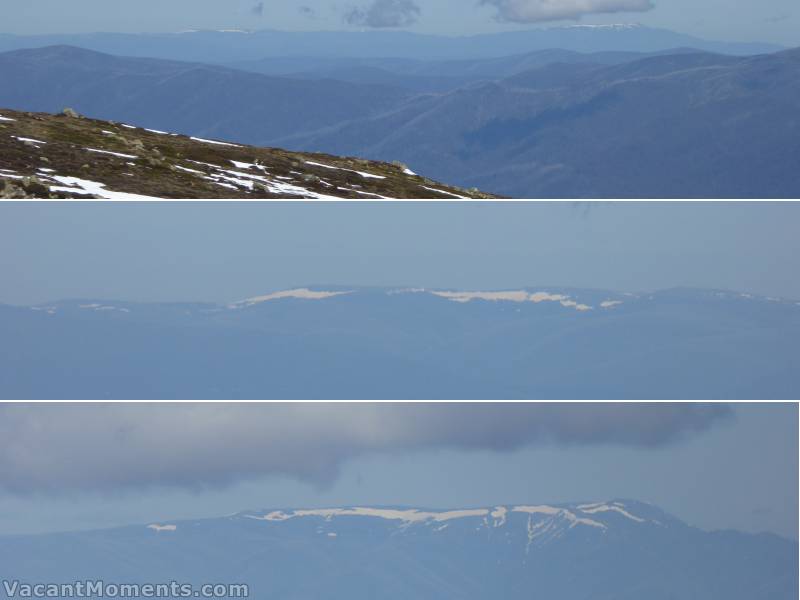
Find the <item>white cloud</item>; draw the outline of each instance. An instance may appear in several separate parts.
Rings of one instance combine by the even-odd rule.
[[[480,0],[480,3],[493,6],[497,9],[497,19],[504,21],[527,23],[563,20],[576,20],[586,15],[598,13],[639,12],[651,10],[655,6],[651,0]]]

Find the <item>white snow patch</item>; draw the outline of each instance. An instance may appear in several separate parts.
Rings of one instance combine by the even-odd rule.
[[[463,196],[450,192],[443,190],[438,189],[425,186],[420,186],[427,190],[454,197],[458,199],[470,199],[467,197]]]
[[[421,511],[417,509],[385,509],[365,507],[354,507],[352,508],[337,508],[296,510],[289,514],[279,511],[275,511],[261,517],[249,515],[244,516],[255,520],[282,521],[293,518],[311,516],[321,517],[329,520],[338,516],[361,516],[401,521],[405,523],[424,522],[424,521],[441,522],[468,517],[480,517],[485,516],[489,513],[489,509],[469,509],[438,512]]]
[[[158,198],[122,192],[118,192],[106,189],[105,184],[73,177],[55,176],[51,178],[69,187],[54,186],[50,187],[50,191],[59,192],[80,193],[98,196],[104,199],[115,200],[140,200],[161,199]]]
[[[417,176],[417,173],[416,173],[408,168],[404,168],[403,171],[404,174],[412,176]]]
[[[195,174],[206,175],[206,173],[202,171],[194,169],[183,167],[179,165],[173,165],[179,170]]]
[[[538,303],[546,301],[552,301],[560,303],[562,306],[580,311],[585,311],[592,310],[592,307],[569,299],[569,296],[558,294],[552,294],[545,292],[537,292],[530,294],[522,289],[515,291],[507,291],[487,292],[483,291],[469,292],[432,291],[431,294],[445,298],[456,302],[465,303],[474,300],[524,302],[528,302]]]
[[[494,520],[493,527],[498,527],[504,525],[507,519],[507,508],[503,506],[498,506],[490,513]]]
[[[620,301],[617,301],[607,300],[600,303],[601,308],[611,308],[615,306],[620,305],[624,302]]]
[[[166,525],[152,524],[147,526],[147,528],[158,532],[165,531],[176,531],[177,527],[176,525]]]
[[[242,169],[247,169],[247,170],[255,168],[259,169],[266,172],[266,168],[259,164],[255,163],[250,163],[232,160],[229,161],[237,168]]]
[[[27,142],[35,144],[45,144],[48,142],[30,138],[23,137],[17,136],[10,136],[13,138],[18,140],[19,141],[23,142]]]
[[[612,511],[617,512],[630,519],[640,523],[645,522],[645,519],[633,515],[620,506],[614,505],[602,504],[586,505],[581,505],[577,507],[584,513],[592,514],[602,512]]]
[[[85,150],[96,153],[104,154],[122,158],[133,159],[137,159],[138,157],[134,155],[124,154],[105,150],[90,148],[85,148]]]
[[[578,311],[585,311],[592,310],[592,307],[582,303],[578,303],[572,300],[562,300],[560,303],[563,307],[574,308]]]
[[[532,514],[544,514],[550,516],[556,516],[566,518],[570,523],[570,528],[580,524],[606,529],[605,525],[597,521],[590,519],[577,517],[573,512],[568,509],[544,505],[535,505],[533,506],[515,506],[511,511]]]
[[[527,292],[523,291],[478,292],[461,292],[433,291],[432,294],[441,297],[457,302],[464,303],[469,302],[476,299],[490,301],[502,301],[523,302],[527,300],[529,296]]]
[[[227,146],[232,147],[243,147],[236,144],[207,139],[196,137],[192,137],[189,139],[196,141],[217,145]]]
[[[130,125],[126,124],[121,124],[121,126],[130,129],[137,129],[137,127],[135,126]]]
[[[12,121],[16,121],[16,119],[5,117],[1,115],[0,116],[0,121],[6,121],[10,122]]]
[[[310,290],[306,288],[299,288],[295,289],[281,291],[266,295],[254,297],[230,304],[228,308],[239,308],[245,306],[249,306],[267,301],[287,298],[291,298],[311,300],[319,300],[352,293],[351,291],[338,291],[340,292]]]
[[[167,132],[159,130],[145,128],[145,132],[146,131],[157,134],[164,135],[170,135],[169,132]]]
[[[339,167],[332,166],[312,161],[305,160],[304,163],[314,166],[335,170],[339,170],[351,172],[356,173],[365,178],[385,179],[387,177],[376,175],[371,173],[350,169]]]

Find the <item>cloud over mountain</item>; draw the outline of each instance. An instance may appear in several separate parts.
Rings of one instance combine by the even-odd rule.
[[[444,449],[507,451],[533,444],[585,445],[590,444],[613,444],[645,448],[659,446],[701,433],[732,414],[729,406],[714,404],[303,404],[172,404],[10,405],[0,408],[0,489],[13,493],[51,492],[65,490],[115,490],[154,486],[202,489],[270,475],[282,475],[322,485],[335,481],[340,464],[356,456],[374,453]]]
[[[421,10],[414,0],[373,0],[370,5],[353,8],[346,12],[344,18],[348,24],[373,28],[390,28],[411,26],[418,21]]]
[[[491,5],[497,9],[497,19],[503,21],[526,23],[565,20],[576,20],[588,14],[627,12],[632,11],[639,12],[651,10],[655,6],[651,0],[480,0],[480,4]]]

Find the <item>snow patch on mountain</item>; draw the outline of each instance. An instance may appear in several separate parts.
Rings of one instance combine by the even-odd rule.
[[[10,136],[13,138],[18,140],[18,141],[31,143],[35,145],[42,145],[47,143],[47,142],[31,138],[16,136]]]
[[[190,139],[200,142],[215,145],[225,146],[232,147],[242,147],[242,146],[235,144],[213,140],[206,139],[192,136]]]
[[[600,512],[606,512],[611,511],[616,512],[630,519],[640,523],[645,522],[645,519],[636,516],[624,509],[620,503],[604,504],[606,503],[594,503],[596,504],[580,505],[577,507],[584,513],[592,514]]]
[[[471,292],[433,291],[429,293],[460,303],[466,303],[475,300],[495,301],[528,302],[538,303],[547,301],[556,302],[567,308],[572,308],[581,312],[592,310],[592,306],[572,300],[568,295],[540,292],[530,293],[524,290],[516,291],[497,291],[491,292],[477,291]]]
[[[601,308],[611,308],[624,303],[621,301],[617,301],[607,300],[600,303]]]
[[[54,176],[50,176],[51,179],[64,184],[64,186],[51,186],[50,190],[54,192],[62,192],[91,195],[110,200],[155,200],[160,199],[142,195],[119,192],[107,189],[104,183],[74,177]]]
[[[88,147],[84,149],[90,152],[104,154],[122,158],[133,159],[137,159],[138,157],[134,155],[127,154],[114,152],[100,149],[90,148]]]
[[[296,289],[286,290],[247,299],[227,305],[230,308],[241,308],[268,301],[289,298],[309,300],[319,300],[352,293],[351,291],[321,291],[311,290],[307,288],[298,288]]]
[[[537,505],[535,506],[515,506],[511,511],[516,512],[527,513],[531,515],[540,514],[551,516],[555,516],[563,518],[570,522],[570,528],[579,525],[585,525],[604,529],[608,528],[604,524],[592,519],[579,517],[569,510],[565,508],[556,507],[545,505]]]
[[[385,179],[385,177],[366,172],[327,165],[319,162],[305,160],[304,162],[309,165],[334,170],[338,170],[352,172],[357,174],[365,178]]]
[[[169,525],[151,524],[146,527],[157,532],[168,531],[173,532],[177,530],[177,525]]]

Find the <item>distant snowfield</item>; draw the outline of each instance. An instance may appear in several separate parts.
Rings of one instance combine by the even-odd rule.
[[[408,294],[428,294],[463,304],[478,300],[493,302],[537,303],[548,302],[555,302],[566,308],[573,309],[580,312],[592,311],[594,307],[574,300],[568,295],[540,291],[536,292],[530,292],[523,290],[501,291],[451,291],[431,290],[423,288],[392,289],[385,292],[387,295]],[[307,288],[300,288],[276,292],[266,295],[247,299],[229,304],[229,308],[240,308],[267,301],[288,298],[320,300],[342,295],[354,293],[354,291],[327,291],[311,290]],[[600,304],[600,308],[607,309],[623,304],[621,300],[608,300]]]
[[[177,525],[166,525],[152,524],[147,526],[147,528],[158,532],[167,531],[173,532],[177,530]]]
[[[586,311],[594,309],[591,306],[571,300],[569,296],[560,294],[551,294],[547,292],[540,292],[530,293],[523,290],[517,291],[479,292],[461,292],[435,291],[429,292],[434,295],[449,299],[456,302],[465,303],[475,300],[520,302],[529,302],[538,303],[547,301],[558,302],[563,306],[569,308],[573,308],[578,311]]]
[[[532,505],[498,506],[491,508],[480,508],[434,511],[412,508],[404,509],[364,507],[303,509],[290,511],[276,510],[260,514],[244,514],[239,516],[258,521],[283,522],[300,518],[317,517],[329,522],[338,517],[364,517],[398,521],[403,524],[422,523],[439,523],[468,518],[482,518],[485,525],[489,524],[488,517],[492,518],[492,527],[502,527],[507,523],[509,513],[520,513],[560,522],[565,527],[569,529],[578,526],[587,526],[603,530],[607,529],[607,525],[587,516],[597,513],[613,512],[637,523],[644,523],[648,520],[630,513],[621,502],[597,503],[572,507],[565,507],[546,505]]]
[[[274,300],[291,298],[309,300],[320,300],[333,297],[353,293],[350,291],[316,291],[306,288],[290,289],[261,296],[254,297],[230,304],[228,308],[240,308]]]

